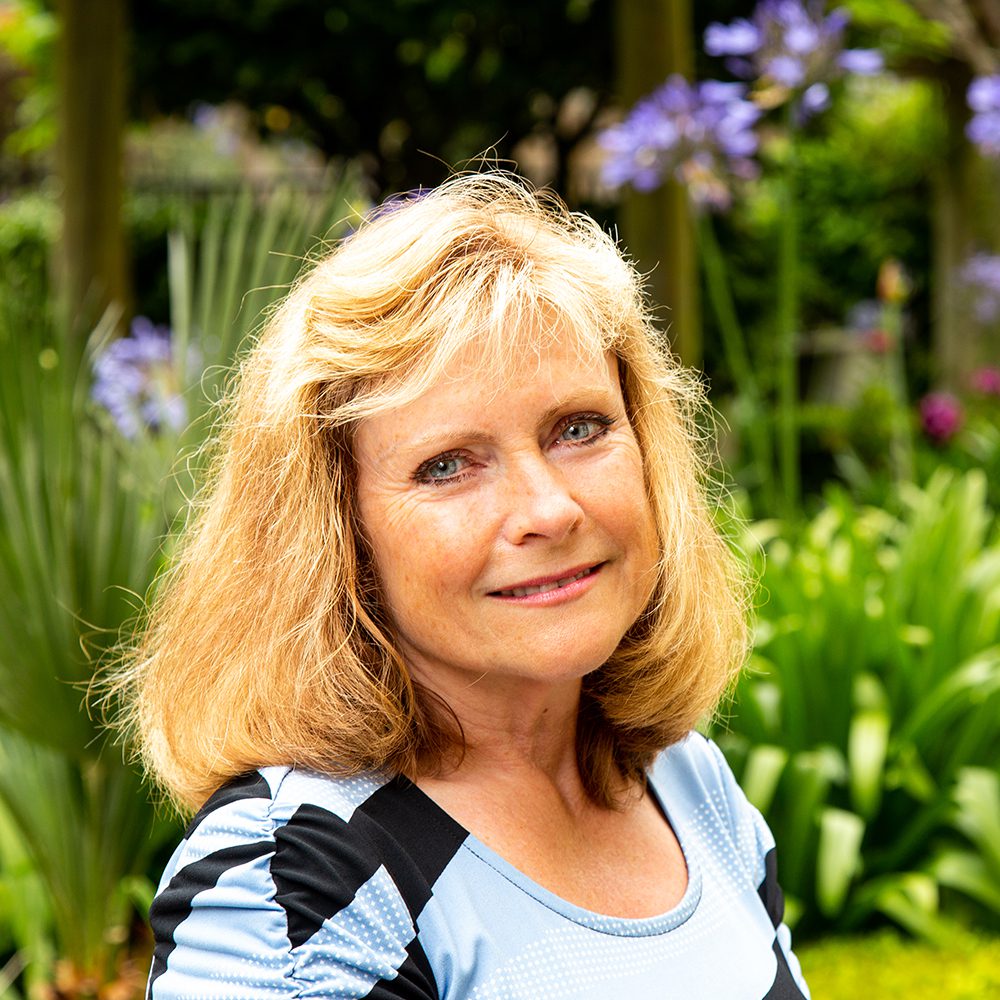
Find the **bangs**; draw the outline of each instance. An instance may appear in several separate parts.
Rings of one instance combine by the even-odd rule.
[[[558,286],[534,261],[519,267],[520,262],[506,261],[497,266],[438,288],[434,301],[421,303],[421,316],[399,315],[383,325],[382,335],[388,345],[398,335],[412,350],[402,352],[396,365],[374,377],[356,382],[351,399],[338,407],[334,423],[351,423],[407,404],[442,382],[457,382],[487,373],[496,381],[498,393],[505,389],[504,372],[512,379],[523,370],[526,359],[539,358],[554,343],[572,347],[580,359],[587,361],[618,349],[624,340],[621,324],[608,315],[606,295],[586,281],[567,282],[564,273]]]

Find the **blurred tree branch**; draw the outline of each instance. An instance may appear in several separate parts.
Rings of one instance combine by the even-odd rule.
[[[677,182],[668,182],[653,192],[639,193],[626,188],[621,199],[621,220],[624,240],[641,271],[648,274],[648,287],[654,304],[670,310],[662,315],[674,350],[687,365],[700,366],[703,354],[698,275],[693,223],[686,193]],[[692,79],[694,58],[691,0],[617,0],[615,14],[618,99],[628,107],[662,83],[673,72]]]
[[[128,268],[121,212],[123,196],[123,135],[125,115],[126,0],[58,0],[59,31],[57,49],[58,134],[56,159],[63,214],[61,238],[55,249],[54,269],[58,285],[62,320],[81,330],[89,328],[111,302],[127,310],[129,302]]]
[[[953,53],[979,75],[988,75],[996,72],[1000,63],[1000,2],[996,0],[910,0],[913,6],[929,20],[940,22],[947,27],[951,35]]]

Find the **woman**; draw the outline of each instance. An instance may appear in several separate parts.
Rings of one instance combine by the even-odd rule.
[[[743,658],[745,589],[734,560],[712,526],[694,417],[701,403],[699,382],[669,359],[645,312],[636,274],[597,225],[502,175],[460,177],[371,219],[298,282],[243,363],[213,476],[151,614],[131,675],[134,730],[152,773],[183,807],[201,807],[166,870],[150,915],[156,937],[150,998],[306,997],[447,998],[801,997],[808,994],[788,942],[770,832],[739,790],[718,750],[691,730],[715,705]]]

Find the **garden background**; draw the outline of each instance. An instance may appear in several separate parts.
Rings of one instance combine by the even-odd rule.
[[[499,163],[555,190],[617,231],[648,279],[664,333],[683,361],[703,369],[719,419],[721,468],[728,480],[719,515],[758,576],[756,649],[729,707],[709,728],[777,836],[789,920],[814,996],[1000,997],[1000,110],[1000,0],[849,0],[837,9],[789,0],[537,0],[522,7],[492,0],[0,0],[0,684],[0,997],[140,998],[152,946],[144,922],[157,877],[180,830],[106,732],[89,682],[123,639],[169,554],[185,498],[196,488],[228,370],[299,266],[389,196],[440,182],[452,169]]]

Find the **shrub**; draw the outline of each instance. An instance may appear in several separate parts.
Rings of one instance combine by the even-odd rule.
[[[717,734],[751,800],[765,813],[779,844],[780,877],[788,897],[791,917],[801,916],[803,930],[859,927],[880,913],[919,933],[936,934],[940,889],[959,894],[979,918],[1000,918],[1000,706],[1000,545],[995,517],[985,502],[986,482],[982,472],[956,473],[939,469],[925,489],[901,488],[902,513],[858,506],[838,492],[793,543],[777,536],[772,523],[758,523],[751,531],[759,546],[760,610],[756,651],[738,688],[729,721]]]
[[[156,848],[177,835],[169,822],[155,814],[139,774],[123,760],[121,748],[107,746],[99,721],[87,712],[83,700],[97,660],[119,639],[164,557],[162,540],[181,506],[181,487],[173,473],[178,454],[193,454],[211,429],[209,411],[234,360],[265,309],[292,279],[315,236],[344,216],[356,189],[348,175],[323,198],[297,198],[287,192],[259,204],[250,193],[209,203],[199,238],[178,229],[170,235],[171,346],[177,383],[190,423],[180,430],[155,420],[127,439],[92,397],[92,370],[114,326],[113,316],[84,344],[50,328],[42,283],[36,280],[33,295],[0,293],[0,468],[0,680],[6,693],[0,708],[0,950],[15,949],[13,968],[34,962],[25,972],[22,986],[52,979],[58,958],[61,997],[104,996],[134,996],[142,991],[144,955],[129,959],[135,913],[142,916],[154,892],[149,876]]]

